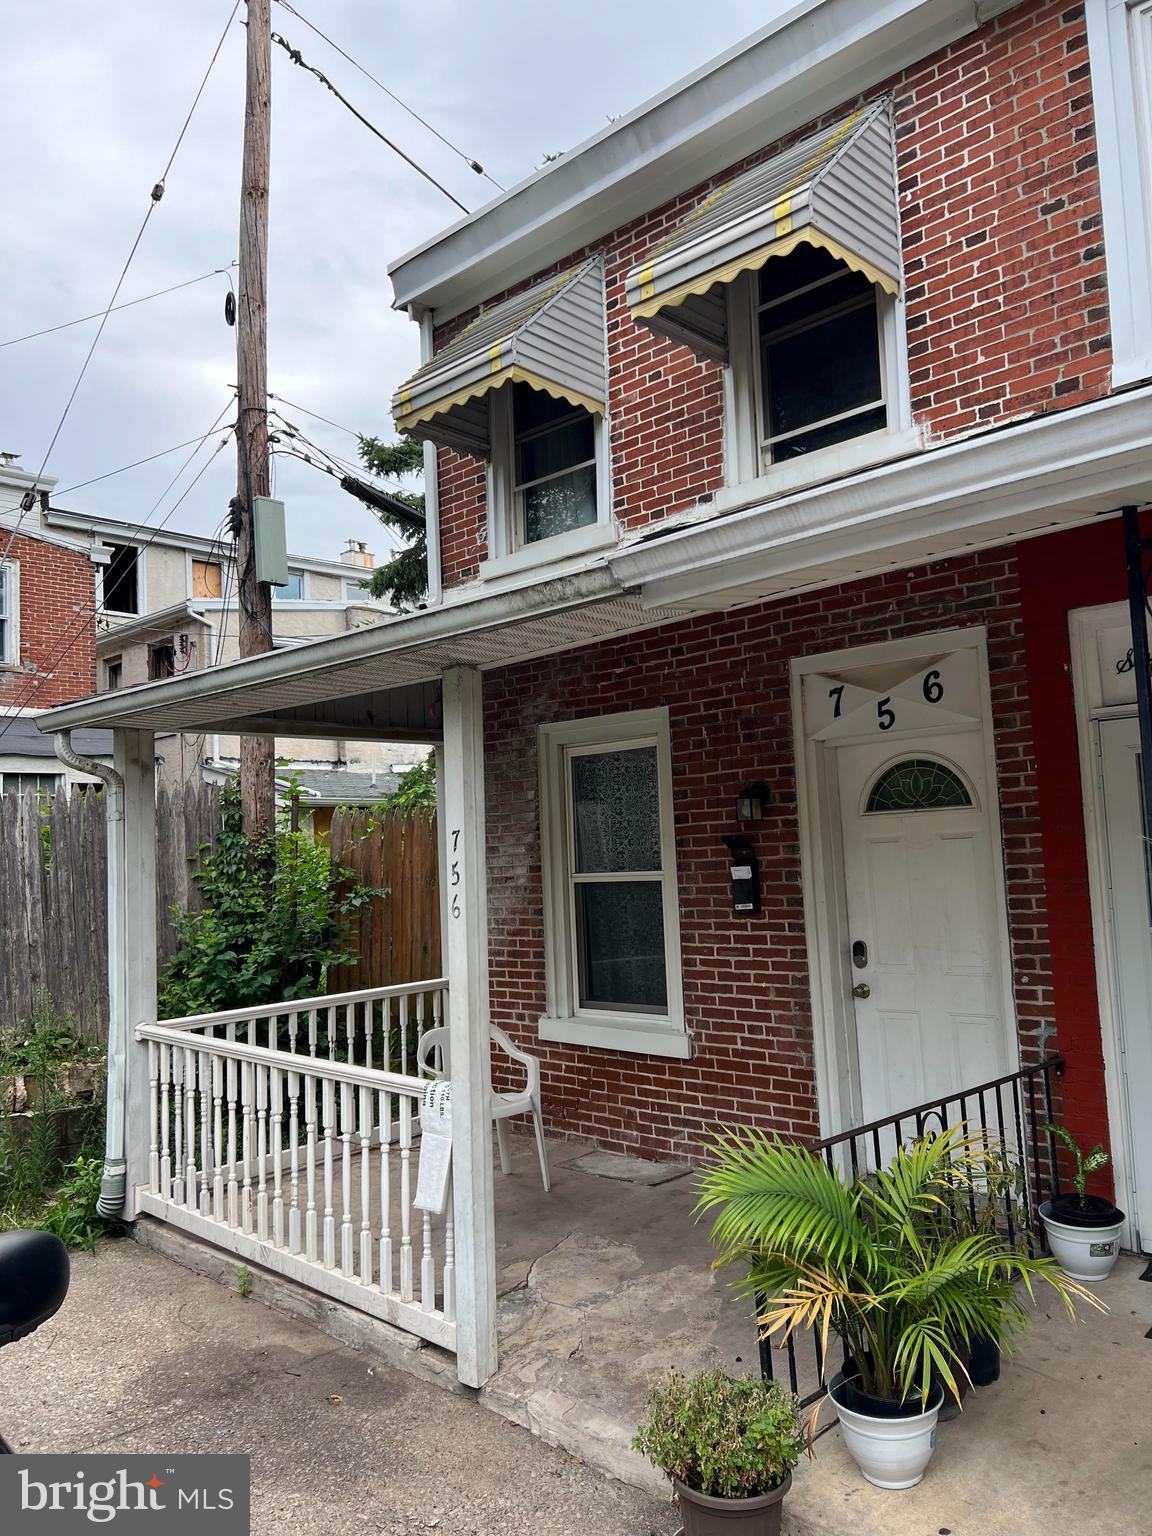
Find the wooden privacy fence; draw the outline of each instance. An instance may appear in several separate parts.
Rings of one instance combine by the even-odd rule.
[[[106,867],[106,812],[100,794],[60,791],[52,799],[30,795],[0,795],[0,1033],[21,1026],[45,1002],[85,1038],[104,1040],[107,1030]],[[365,904],[349,942],[361,959],[330,977],[329,992],[420,981],[440,974],[440,933],[435,822],[427,817],[348,808],[334,814],[330,836],[333,857],[371,887],[388,887],[390,896]],[[181,789],[157,791],[157,961],[161,970],[176,950],[176,913],[199,906],[199,891],[193,876],[201,847],[214,844],[219,820],[219,791],[216,786],[191,783]]]
[[[107,1027],[106,869],[107,849],[105,806],[99,793],[59,790],[54,797],[0,794],[0,1031],[20,1026],[45,1002],[85,1038],[104,1040]],[[218,788],[205,784],[190,784],[179,790],[159,789],[157,800],[157,956],[162,967],[174,952],[176,933],[173,909],[198,906],[198,891],[192,876],[200,845],[214,843],[218,817]]]
[[[360,957],[355,965],[335,968],[329,979],[329,993],[403,984],[441,975],[441,947],[436,820],[422,812],[381,813],[370,808],[350,808],[336,813],[329,833],[332,859],[355,874],[364,886],[389,889],[386,899],[374,899],[363,908],[349,936],[351,950]]]

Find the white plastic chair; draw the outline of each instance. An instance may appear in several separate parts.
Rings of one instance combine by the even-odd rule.
[[[494,1044],[508,1056],[526,1068],[527,1078],[524,1088],[513,1092],[492,1092],[492,1117],[495,1122],[501,1170],[506,1175],[511,1172],[509,1131],[505,1122],[509,1117],[523,1113],[530,1113],[533,1121],[544,1191],[550,1191],[550,1176],[542,1121],[539,1059],[515,1046],[503,1031],[492,1025],[489,1033]],[[449,1048],[450,1031],[446,1026],[428,1030],[419,1041],[417,1060],[420,1072],[437,1078],[450,1077]]]

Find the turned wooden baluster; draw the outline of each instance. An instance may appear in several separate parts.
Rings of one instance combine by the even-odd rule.
[[[172,1065],[172,1087],[174,1114],[174,1155],[175,1167],[172,1192],[172,1198],[176,1204],[184,1204],[184,1136],[183,1049],[175,1046],[171,1051]]]
[[[283,1158],[283,1070],[274,1066],[270,1072],[271,1118],[271,1148],[273,1179],[272,1224],[272,1241],[276,1247],[284,1247]]]
[[[307,1204],[305,1214],[305,1257],[311,1262],[316,1262],[318,1251],[318,1219],[316,1201],[317,1167],[317,1138],[315,1081],[310,1075],[303,1078],[305,1101],[306,1147],[306,1182]]]
[[[255,1069],[257,1131],[256,1140],[257,1171],[256,1232],[259,1241],[267,1242],[269,1235],[269,1200],[267,1174],[268,1164],[268,1083],[265,1066],[259,1064]]]
[[[166,1043],[159,1046],[160,1060],[160,1122],[161,1146],[159,1194],[167,1200],[172,1198],[172,1176],[170,1107],[170,1085],[172,1069],[172,1051]]]
[[[249,1235],[253,1229],[252,1161],[255,1153],[253,1063],[246,1061],[241,1061],[242,1136],[241,1230]]]
[[[225,1090],[227,1105],[228,1128],[227,1143],[228,1184],[227,1189],[227,1223],[235,1229],[240,1225],[239,1185],[237,1179],[239,1156],[237,1133],[237,1108],[238,1064],[235,1058],[229,1057],[226,1063],[226,1081]],[[235,1042],[235,1024],[229,1024],[226,1029],[226,1039]]]
[[[217,1222],[225,1223],[227,1218],[224,1169],[226,1153],[223,1136],[223,1100],[225,1076],[225,1060],[220,1057],[214,1057],[211,1064],[213,1103],[213,1121],[214,1167],[212,1216]]]
[[[353,1090],[351,1084],[343,1083],[339,1085],[340,1103],[340,1132],[342,1147],[341,1187],[342,1215],[340,1239],[341,1271],[347,1278],[354,1275],[352,1207],[352,1149]]]
[[[203,1217],[211,1216],[211,1198],[213,1173],[211,1068],[212,1060],[208,1053],[201,1051],[198,1060],[199,1076],[200,1150],[201,1156],[199,1210]]]
[[[360,1206],[361,1210],[359,1276],[362,1285],[371,1285],[373,1281],[373,1245],[371,1229],[371,1196],[372,1192],[371,1171],[372,1089],[363,1086],[358,1089],[359,1110],[360,1178]]]
[[[456,1319],[456,1275],[454,1225],[452,1201],[452,1180],[450,1172],[448,1183],[445,1210],[445,1235],[442,1308],[445,1318],[453,1323]]]
[[[152,1192],[160,1192],[160,1159],[159,1138],[160,1134],[159,1053],[156,1041],[149,1040],[148,1044],[150,1119],[149,1188]]]
[[[412,1101],[405,1093],[399,1096],[400,1166],[400,1210],[401,1232],[400,1261],[400,1296],[402,1301],[411,1302],[414,1295],[413,1256],[411,1236],[411,1171]]]
[[[333,1156],[335,1105],[335,1085],[329,1078],[323,1078],[321,1084],[323,1144],[324,1200],[323,1223],[323,1262],[326,1268],[335,1268],[335,1228],[333,1194],[334,1190],[334,1169]]]
[[[377,1094],[378,1122],[380,1129],[379,1164],[379,1191],[381,1218],[379,1285],[382,1291],[389,1293],[394,1292],[393,1261],[393,1247],[391,1233],[391,1161],[390,1156],[391,1110],[390,1094],[380,1089]]]
[[[196,1053],[191,1048],[184,1047],[185,1141],[186,1162],[185,1167],[185,1206],[195,1211],[197,1205],[198,1173],[196,1161]]]
[[[290,1200],[288,1230],[288,1247],[291,1254],[299,1254],[302,1244],[300,1195],[299,1186],[299,1107],[301,1087],[301,1075],[292,1071],[288,1072]]]

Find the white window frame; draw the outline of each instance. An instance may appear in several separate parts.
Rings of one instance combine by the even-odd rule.
[[[669,723],[667,708],[620,713],[539,727],[540,821],[547,997],[547,1013],[539,1020],[539,1036],[544,1040],[684,1059],[692,1055],[692,1041],[685,1028]],[[570,829],[571,817],[570,764],[573,754],[655,746],[661,846],[661,872],[667,993],[667,1014],[580,1007]]]
[[[1113,388],[1152,377],[1152,0],[1086,0],[1086,17],[1103,218],[1103,226],[1113,358]]]
[[[272,601],[277,602],[299,602],[308,601],[310,592],[309,574],[305,569],[288,567],[288,577],[300,577],[300,597],[286,597],[276,585],[271,586]]]
[[[922,438],[913,425],[908,377],[906,320],[903,297],[876,292],[882,396],[887,413],[886,427],[804,455],[764,466],[762,378],[758,316],[759,308],[758,273],[743,273],[727,288],[729,365],[725,372],[726,431],[725,436],[726,487],[715,497],[718,510],[752,496],[770,496],[849,473],[920,449]]]
[[[108,547],[113,550],[121,548],[134,550],[136,557],[135,572],[137,589],[135,610],[109,608],[104,597],[111,563],[111,559],[99,567],[100,575],[100,608],[110,616],[121,617],[140,617],[148,612],[144,582],[145,567],[144,552],[141,546],[131,541],[123,542],[108,540]]]
[[[488,556],[480,565],[480,576],[486,578],[519,572],[566,559],[587,555],[615,544],[617,537],[611,514],[611,479],[609,459],[609,425],[603,416],[589,412],[593,423],[597,516],[594,524],[531,543],[523,543],[515,483],[515,437],[513,415],[513,385],[507,385],[489,394],[491,456],[487,472],[487,530]]]
[[[4,651],[0,655],[0,670],[18,670],[20,666],[20,598],[19,563],[15,561],[3,561],[0,565],[6,576],[6,591],[5,602],[7,611],[4,616],[7,622],[7,638]]]

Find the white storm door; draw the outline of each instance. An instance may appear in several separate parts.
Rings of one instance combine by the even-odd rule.
[[[1141,813],[1139,728],[1136,718],[1106,720],[1099,724],[1113,945],[1114,994],[1118,1003],[1119,1060],[1122,1098],[1121,1115],[1127,1130],[1131,1190],[1116,1192],[1117,1204],[1126,1210],[1133,1227],[1132,1243],[1147,1250],[1152,1242],[1152,1122],[1147,1109],[1152,1100],[1152,869],[1145,842]]]
[[[839,748],[837,752],[844,846],[844,869],[862,1117],[866,1123],[1003,1075],[1010,1070],[999,934],[999,901],[983,778],[981,735],[976,732]]]

